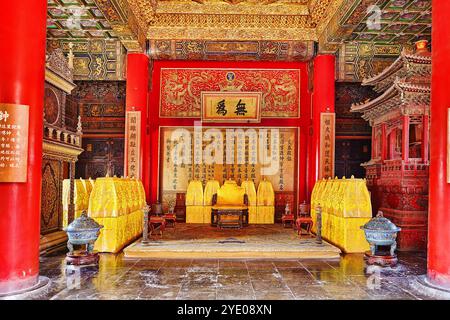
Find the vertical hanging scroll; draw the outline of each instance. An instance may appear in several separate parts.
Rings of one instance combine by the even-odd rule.
[[[9,104],[4,104],[0,103],[0,182],[27,182],[28,147],[29,106],[25,105]]]
[[[320,124],[320,152],[319,179],[326,178],[334,176],[334,168],[335,146],[335,113],[321,113]]]
[[[126,139],[125,148],[125,176],[132,178],[140,178],[140,149],[141,127],[141,111],[126,111],[126,122],[125,135]]]

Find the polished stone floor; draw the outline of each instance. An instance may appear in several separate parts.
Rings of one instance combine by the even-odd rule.
[[[268,257],[275,259],[314,259],[335,259],[339,258],[341,250],[324,240],[321,244],[316,244],[316,239],[313,235],[299,237],[295,230],[283,228],[282,224],[262,225],[252,225],[239,229],[223,229],[203,224],[188,224],[180,223],[174,228],[167,228],[164,232],[162,237],[156,235],[152,237],[153,241],[145,246],[141,244],[142,238],[124,249],[124,256],[128,258],[144,258],[148,259],[157,258],[183,258],[202,259],[206,258],[227,259],[245,258],[260,259]]]
[[[28,299],[194,299],[311,299],[315,300],[322,299],[427,299],[427,297],[415,291],[411,285],[417,276],[426,273],[426,257],[421,254],[400,254],[400,263],[394,268],[382,269],[378,267],[366,268],[363,256],[359,254],[344,255],[340,260],[196,260],[189,259],[181,260],[126,260],[122,255],[102,254],[99,267],[67,268],[62,254],[48,257],[41,257],[41,275],[51,278],[51,287],[37,294],[20,298]]]

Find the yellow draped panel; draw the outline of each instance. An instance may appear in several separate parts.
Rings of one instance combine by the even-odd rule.
[[[257,209],[257,223],[260,224],[274,224],[274,220],[275,210],[274,206],[258,206]]]
[[[186,194],[186,206],[202,206],[203,204],[203,189],[202,182],[197,180],[194,180],[189,183]]]
[[[141,209],[130,214],[116,217],[94,217],[95,222],[96,221],[105,227],[100,230],[100,235],[94,246],[94,250],[101,252],[117,253],[124,247],[138,237],[139,237],[142,232],[143,226],[142,222],[143,220],[143,213]]]
[[[211,218],[212,206],[204,206],[203,209],[203,223],[206,224],[210,224],[211,222]]]
[[[264,180],[259,183],[259,184],[257,192],[257,205],[260,206],[274,206],[275,198],[273,187],[270,181]]]
[[[212,205],[212,201],[213,195],[217,193],[217,191],[220,187],[220,185],[218,181],[216,180],[211,180],[206,183],[203,200],[203,204],[206,206],[210,206]]]
[[[365,179],[335,179],[321,180],[316,183],[312,193],[311,208],[311,215],[314,223],[312,231],[317,232],[317,219],[316,208],[319,203],[322,208],[322,234],[323,238],[342,248],[345,252],[352,253],[368,251],[369,247],[363,232],[360,227],[369,221],[372,216],[372,211],[369,192],[368,192]]]
[[[249,206],[256,206],[257,202],[257,198],[256,189],[253,181],[249,180],[248,180],[241,182],[241,187],[244,188],[245,192],[245,194],[247,194],[249,202]]]
[[[85,180],[79,179],[74,179],[74,209],[75,207],[74,219],[78,218],[81,214],[83,210],[88,210],[89,201],[89,197],[92,190],[91,184]],[[70,179],[63,179],[63,192],[62,196],[63,214],[63,228],[67,227],[68,223],[68,210],[70,198]]]
[[[204,223],[204,207],[202,206],[186,206],[186,223]]]
[[[256,224],[258,223],[257,216],[258,218],[257,207],[255,206],[249,206],[249,224]]]
[[[143,213],[142,209],[145,204],[145,193],[142,182],[136,179],[109,177],[97,179],[93,187],[89,201],[89,216],[105,227],[101,229],[99,238],[95,244],[95,251],[115,253],[141,235],[143,227]]]

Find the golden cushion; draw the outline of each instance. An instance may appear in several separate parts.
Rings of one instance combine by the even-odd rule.
[[[245,189],[241,187],[237,186],[237,184],[228,182],[223,185],[218,191],[217,189],[217,205],[243,205],[244,201]]]

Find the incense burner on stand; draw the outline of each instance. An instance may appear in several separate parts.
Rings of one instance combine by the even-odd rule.
[[[99,236],[100,230],[103,226],[98,224],[95,220],[87,216],[86,210],[85,212],[84,210],[80,217],[76,219],[63,230],[67,232],[68,238],[67,246],[69,250],[66,256],[66,260],[67,264],[78,265],[97,264],[99,260],[99,253],[93,251],[95,242]],[[84,250],[74,250],[74,245],[86,246]]]
[[[388,219],[384,217],[382,212],[380,210],[377,215],[377,216],[360,228],[364,230],[366,238],[370,245],[370,250],[365,253],[367,258],[368,264],[377,264],[383,266],[392,266],[396,264],[398,260],[395,251],[397,247],[397,234],[401,229],[394,224]],[[380,247],[390,248],[383,250]]]

